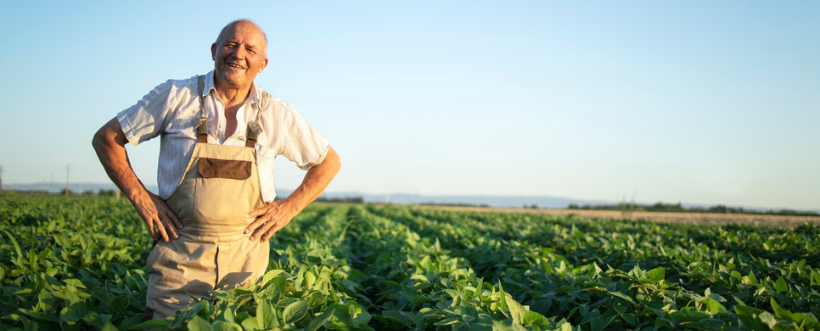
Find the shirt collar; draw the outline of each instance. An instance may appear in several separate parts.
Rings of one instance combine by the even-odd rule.
[[[259,102],[261,94],[258,86],[253,82],[248,96],[245,104],[253,105],[256,106],[255,103]],[[205,86],[202,97],[204,97],[211,93],[211,90],[215,90],[214,74],[214,70],[213,70],[206,74],[205,81]]]

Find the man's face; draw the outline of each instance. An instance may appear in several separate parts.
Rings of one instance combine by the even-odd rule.
[[[217,80],[217,86],[222,85],[231,88],[243,89],[249,87],[258,73],[262,72],[267,65],[268,61],[266,54],[266,40],[260,28],[249,22],[239,22],[228,28],[215,44],[211,46],[212,57],[215,63],[215,73]]]

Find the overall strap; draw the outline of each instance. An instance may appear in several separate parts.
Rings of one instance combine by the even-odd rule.
[[[247,130],[246,147],[254,148],[259,134],[263,131],[261,125],[261,117],[267,101],[268,96],[267,92],[263,91],[262,94],[261,101],[257,102],[257,114],[256,119],[248,124]]]
[[[200,124],[196,129],[199,143],[207,143],[207,137],[208,131],[207,118],[205,112],[205,102],[203,94],[205,86],[204,82],[205,76],[200,75],[197,82],[199,99],[200,99]]]

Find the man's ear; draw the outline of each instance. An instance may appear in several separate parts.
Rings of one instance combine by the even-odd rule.
[[[215,56],[216,48],[217,47],[216,43],[213,43],[211,46],[211,48],[212,60],[216,60]]]
[[[265,59],[263,61],[262,66],[260,66],[260,68],[258,72],[261,73],[267,66],[269,62],[269,61],[267,57],[265,57]]]

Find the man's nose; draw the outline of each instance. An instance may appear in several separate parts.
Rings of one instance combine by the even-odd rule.
[[[244,59],[244,58],[247,54],[247,52],[243,46],[241,45],[237,47],[236,47],[234,52],[233,54],[236,58],[240,59]]]

